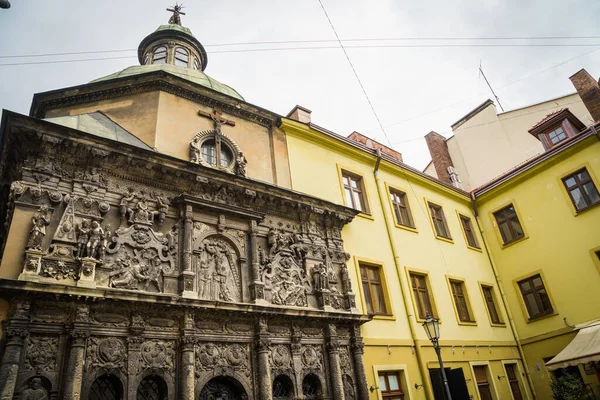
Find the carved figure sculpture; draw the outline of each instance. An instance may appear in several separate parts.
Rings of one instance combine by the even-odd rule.
[[[149,211],[148,206],[144,199],[141,199],[136,205],[134,209],[130,212],[129,221],[130,223],[139,222],[146,223],[150,222],[153,214]]]
[[[128,215],[130,215],[132,211],[129,207],[129,203],[136,197],[136,193],[134,192],[130,192],[132,193],[128,193],[124,194],[120,202],[119,210],[121,221],[121,226],[125,221]]]
[[[230,301],[235,301],[232,289],[237,291],[236,278],[232,275],[236,267],[231,250],[220,239],[206,239],[201,246],[200,250],[201,252],[198,268],[199,297],[203,299]]]
[[[165,196],[161,195],[157,195],[156,197],[156,201],[158,210],[157,212],[159,221],[159,226],[162,226],[163,223],[169,210],[169,201]]]
[[[342,293],[346,294],[352,291],[351,282],[349,276],[348,268],[347,267],[345,263],[341,265],[340,275],[341,273]]]
[[[243,153],[243,152],[240,151],[237,155],[236,159],[235,170],[235,174],[239,176],[246,177],[246,168],[247,160]]]
[[[199,141],[199,140],[194,139],[190,144],[190,159],[192,163],[194,163],[199,164],[201,159],[201,145]]]
[[[100,225],[99,221],[91,221],[91,228],[89,232],[89,239],[86,245],[86,256],[92,258],[97,258],[101,248],[104,237],[104,232]]]
[[[50,225],[50,220],[48,216],[48,207],[45,205],[41,205],[38,211],[32,218],[32,228],[31,228],[27,246],[28,249],[32,249],[41,250],[42,243],[44,238],[46,234],[46,226]]]
[[[316,291],[329,290],[329,280],[327,271],[327,267],[322,263],[315,266],[312,271],[313,279],[314,290]]]
[[[156,257],[151,260],[150,264],[145,270],[146,282],[144,288],[146,292],[151,283],[155,283],[159,291],[162,292],[162,270],[161,265],[162,263],[160,259]]]
[[[138,283],[147,281],[148,277],[143,274],[141,270],[141,266],[137,260],[122,260],[118,258],[114,262],[120,269],[113,271],[109,274],[109,278],[111,278],[115,277],[117,278],[111,279],[110,286],[117,288],[138,289]]]
[[[30,387],[23,391],[20,397],[21,400],[48,400],[48,394],[46,390],[42,387],[42,383],[40,378],[34,377],[30,382]]]
[[[81,258],[85,256],[86,247],[89,240],[91,227],[90,226],[90,221],[84,219],[80,224],[76,225],[77,239],[77,252],[76,257]]]
[[[111,226],[112,225],[109,224],[105,225],[104,232],[100,247],[98,253],[98,259],[99,261],[103,261],[105,256],[107,247],[112,234],[111,230]]]

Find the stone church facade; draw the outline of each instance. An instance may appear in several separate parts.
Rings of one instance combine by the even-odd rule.
[[[358,311],[346,264],[349,256],[344,250],[340,230],[354,218],[356,211],[290,190],[289,168],[284,134],[278,127],[278,115],[245,102],[237,92],[202,73],[208,61],[203,47],[180,22],[177,8],[171,20],[141,42],[139,50],[140,65],[85,85],[35,95],[30,117],[4,111],[0,144],[1,214],[2,262],[0,266],[0,307],[5,315],[0,346],[0,399],[326,399],[368,399],[360,325],[369,319]]]

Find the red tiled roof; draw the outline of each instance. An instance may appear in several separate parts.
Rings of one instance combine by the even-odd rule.
[[[555,111],[549,114],[540,121],[530,128],[529,131],[530,131],[536,128],[549,120],[558,114],[566,110],[568,110],[568,108],[562,108],[560,109]]]

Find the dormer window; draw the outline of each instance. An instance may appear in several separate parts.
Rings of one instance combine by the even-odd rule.
[[[545,150],[550,150],[564,141],[576,135],[585,128],[584,124],[574,115],[570,112],[568,108],[563,108],[548,115],[529,130],[529,133],[540,140]]]
[[[155,47],[153,54],[152,63],[155,64],[164,64],[166,63],[167,55],[167,48],[164,46],[160,46],[156,48]]]
[[[175,50],[175,59],[174,64],[177,66],[187,67],[188,66],[189,56],[189,52],[185,49],[181,47],[177,47]]]

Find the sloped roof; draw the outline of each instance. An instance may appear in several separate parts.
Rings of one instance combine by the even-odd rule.
[[[78,130],[100,137],[135,146],[147,150],[155,150],[143,142],[134,135],[123,128],[118,124],[101,112],[93,112],[93,113],[50,118],[45,118],[46,121]]]

